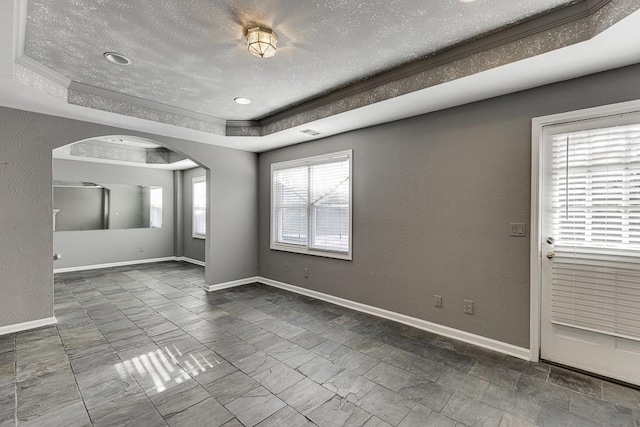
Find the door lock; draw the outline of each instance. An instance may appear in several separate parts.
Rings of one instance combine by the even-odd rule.
[[[546,241],[549,244],[554,244],[554,240],[555,241],[553,237],[548,237]]]
[[[555,252],[547,252],[546,257],[549,259],[553,259],[555,256]]]

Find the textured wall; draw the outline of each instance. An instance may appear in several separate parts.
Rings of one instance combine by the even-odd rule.
[[[638,65],[463,106],[259,154],[260,256],[259,275],[412,316],[524,347],[529,345],[529,238],[509,237],[509,222],[530,223],[531,118],[539,116],[640,98]],[[353,262],[269,250],[270,163],[337,151],[353,148]],[[476,315],[464,315],[463,299],[475,301]],[[442,295],[445,306],[439,310],[433,307],[433,294]],[[309,279],[303,277],[303,267],[309,267]]]
[[[183,235],[183,252],[184,256],[196,260],[205,261],[205,240],[192,237],[192,203],[193,199],[192,194],[192,179],[195,177],[206,176],[206,171],[202,168],[195,168],[183,171],[182,207],[183,219],[182,223]]]
[[[126,184],[150,186],[161,186],[163,190],[163,227],[159,229],[126,229],[67,231],[54,233],[53,249],[55,253],[62,253],[62,259],[54,262],[54,268],[60,268],[172,256],[174,255],[173,202],[174,193],[173,186],[173,171],[165,170],[93,163],[80,161],[53,159],[53,177],[60,180],[97,182],[116,192],[123,190],[114,184]],[[118,217],[112,216],[112,226],[117,226],[114,222],[127,216],[120,210]],[[112,201],[125,194],[113,194]],[[127,203],[138,210],[142,207],[132,203]],[[139,247],[144,247],[144,252],[140,252]]]
[[[210,210],[210,237],[207,241],[206,253],[207,261],[206,276],[207,284],[214,284],[257,275],[257,177],[257,162],[255,154],[178,139],[163,137],[111,127],[0,107],[0,212],[0,326],[8,325],[50,317],[53,313],[53,284],[52,181],[52,166],[51,149],[87,138],[109,135],[130,135],[151,139],[190,157],[211,170],[210,198],[220,202]]]

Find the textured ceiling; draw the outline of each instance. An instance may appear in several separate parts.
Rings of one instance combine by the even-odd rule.
[[[316,2],[303,1],[253,0],[143,0],[131,2],[116,0],[29,0],[24,52],[27,56],[76,82],[225,119],[236,120],[258,119],[386,70],[553,8],[573,2],[565,0],[482,0],[464,4],[457,0],[372,0],[366,3],[347,0]],[[279,48],[276,57],[262,60],[247,53],[242,29],[256,24],[272,27],[279,36]],[[102,55],[106,50],[122,53],[134,61],[128,67],[108,63]],[[233,97],[248,96],[254,103],[244,106],[234,104]]]

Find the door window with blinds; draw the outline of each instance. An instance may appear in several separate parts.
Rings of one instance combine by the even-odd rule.
[[[344,259],[351,259],[352,183],[351,177],[352,165],[352,150],[281,163],[271,164],[271,204],[272,208],[271,225],[271,249],[309,254]]]
[[[202,176],[200,177],[194,177],[192,181],[192,237],[205,239],[206,235],[206,177]]]
[[[553,264],[551,299],[551,311],[552,323],[640,341],[640,124],[626,124],[617,126],[552,135],[552,184],[551,203],[555,258]]]

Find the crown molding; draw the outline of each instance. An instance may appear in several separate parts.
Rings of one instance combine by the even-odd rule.
[[[15,63],[24,67],[34,72],[44,78],[49,80],[62,87],[68,89],[72,81],[68,78],[44,65],[25,55],[22,55],[15,59]]]
[[[226,120],[174,106],[132,96],[82,83],[75,81],[70,82],[69,90],[75,91],[110,99],[125,103],[144,107],[150,109],[195,120],[209,123],[224,124]]]
[[[548,11],[511,25],[480,36],[476,38],[442,50],[422,59],[383,72],[365,80],[348,86],[317,98],[310,100],[258,120],[261,126],[265,127],[309,112],[381,87],[394,82],[416,76],[447,64],[451,64],[462,59],[528,38],[572,23],[590,18],[613,0],[582,0],[582,1]]]

